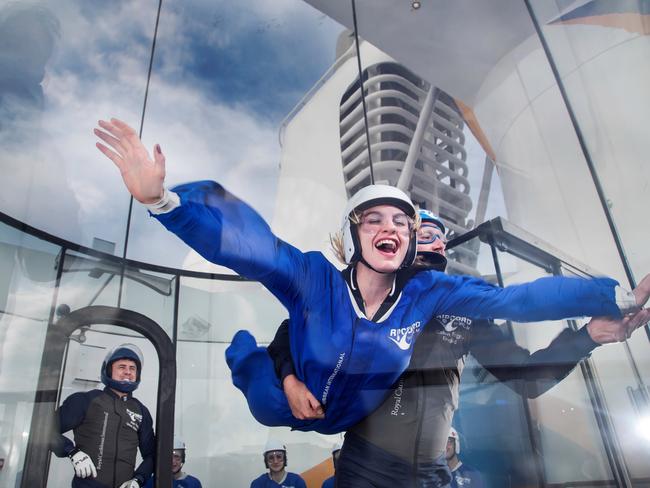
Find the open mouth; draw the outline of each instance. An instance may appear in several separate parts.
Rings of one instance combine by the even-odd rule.
[[[398,243],[391,239],[381,239],[375,243],[375,248],[383,253],[390,254],[395,254],[398,249]]]

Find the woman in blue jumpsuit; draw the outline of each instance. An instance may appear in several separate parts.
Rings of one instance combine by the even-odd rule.
[[[171,191],[164,188],[165,160],[157,144],[152,161],[133,129],[116,119],[100,122],[94,133],[112,148],[97,142],[97,147],[117,165],[132,196],[147,206],[161,223],[209,261],[223,265],[248,278],[258,280],[277,297],[288,310],[291,324],[290,345],[298,378],[314,393],[327,412],[324,419],[300,420],[293,417],[268,355],[257,347],[253,336],[242,330],[235,337],[226,357],[236,386],[242,390],[256,419],[267,426],[284,426],[330,434],[340,432],[357,423],[382,402],[386,391],[407,368],[415,339],[432,316],[442,314],[524,321],[551,320],[585,315],[621,316],[617,300],[617,282],[610,279],[544,278],[528,284],[499,288],[472,277],[449,276],[435,271],[420,273],[399,286],[400,270],[409,266],[415,257],[415,209],[408,196],[395,188],[378,184],[363,189],[350,200],[343,224],[341,252],[350,266],[346,277],[319,252],[305,253],[276,237],[258,213],[215,182],[201,181],[178,186]],[[362,312],[350,294],[356,286],[366,308]],[[388,310],[380,310],[381,303],[399,288]],[[629,293],[624,296],[626,306],[636,306],[635,297]]]

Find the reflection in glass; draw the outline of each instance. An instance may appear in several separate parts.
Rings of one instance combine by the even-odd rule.
[[[168,157],[168,182],[212,178],[222,182],[261,211],[280,236],[304,249],[328,250],[328,231],[338,228],[347,194],[369,181],[368,152],[359,88],[363,79],[375,180],[404,186],[419,204],[441,215],[454,238],[494,216],[504,217],[602,273],[625,277],[566,108],[523,2],[502,2],[499,10],[489,2],[423,3],[416,12],[410,2],[359,3],[362,70],[360,74],[350,32],[349,2],[298,1],[230,3],[197,1],[163,2],[147,110],[143,121],[145,143],[161,142]],[[224,363],[224,351],[236,329],[251,329],[264,345],[287,313],[259,283],[183,278],[180,298],[174,295],[178,277],[137,267],[126,267],[122,297],[118,296],[121,268],[115,260],[66,251],[0,224],[0,458],[5,458],[0,484],[18,475],[29,435],[36,376],[55,290],[58,304],[75,309],[92,304],[118,305],[141,312],[157,321],[171,338],[177,313],[178,359],[177,430],[188,442],[189,466],[206,485],[226,482],[245,486],[263,470],[260,453],[269,437],[288,443],[291,471],[307,471],[329,458],[330,438],[261,427],[254,422]],[[71,0],[49,3],[0,0],[0,170],[3,177],[0,211],[52,234],[120,256],[123,251],[128,201],[113,167],[96,154],[89,131],[96,119],[116,114],[138,127],[142,112],[158,2],[87,3]],[[634,273],[648,272],[647,230],[648,141],[645,120],[648,105],[648,34],[645,2],[531,2],[559,70]],[[558,482],[612,479],[592,409],[590,383],[579,369],[540,399],[524,402],[468,358],[458,420],[469,434],[465,452],[504,486],[517,480]],[[650,477],[646,460],[650,444],[640,434],[643,407],[638,398],[650,371],[647,336],[637,332],[628,343],[595,349],[590,364],[614,423],[616,440],[632,478]],[[133,215],[128,256],[144,262],[219,272],[163,230],[136,204]],[[93,326],[75,333],[69,348],[64,394],[93,386],[75,373],[84,347],[104,347],[116,337],[110,327]],[[449,252],[452,272],[479,275],[496,282],[490,247],[474,238]],[[533,350],[544,346],[565,324],[508,324],[520,344]],[[523,281],[542,274],[511,255],[498,254],[505,282]],[[69,466],[54,461],[51,485],[64,486],[69,480]],[[62,273],[60,289],[54,290],[57,271]],[[495,450],[495,437],[505,448]]]
[[[544,77],[546,85],[561,84],[567,98],[567,104],[577,120],[577,131],[586,144],[585,165],[589,163],[594,169],[595,177],[602,186],[604,202],[614,221],[614,227],[607,230],[608,234],[617,233],[623,247],[627,265],[638,281],[650,268],[650,257],[647,251],[647,233],[639,223],[645,216],[644,210],[648,205],[647,187],[650,180],[647,163],[648,135],[639,128],[644,126],[648,96],[645,80],[650,76],[647,60],[650,46],[647,26],[648,12],[643,2],[613,3],[593,1],[567,9],[560,9],[546,2],[532,2],[535,19],[551,19],[541,24],[541,34],[548,46],[550,55],[559,73],[560,80]],[[645,334],[635,334],[625,346],[599,350],[595,355],[609,404],[628,414],[614,416],[628,468],[632,477],[641,478],[650,476],[647,464],[643,461],[650,451],[650,446],[639,432],[639,423],[650,413],[646,383],[650,369],[650,345]],[[561,109],[553,107],[540,115],[545,120],[552,118],[562,120],[560,127],[569,132],[573,129],[566,118],[557,117]],[[579,226],[584,229],[583,221],[591,218],[599,209],[594,205],[589,213],[584,209]],[[594,259],[599,244],[585,253],[584,259]],[[621,363],[622,357],[629,357],[630,364]],[[620,263],[622,259],[617,255],[611,262]],[[588,233],[583,238],[596,237]]]
[[[540,451],[546,482],[552,483],[571,481],[579,482],[612,479],[612,475],[601,438],[597,423],[592,411],[593,407],[582,371],[577,367],[572,373],[549,391],[539,397],[528,401],[532,424],[536,427],[534,433],[534,441]],[[537,350],[547,346],[549,342],[568,325],[561,322],[548,322],[539,324],[513,324],[514,336],[519,344],[531,350]],[[548,275],[544,271],[521,260],[517,260],[517,271],[504,275],[505,284],[527,281]],[[600,348],[620,347],[616,345]]]
[[[58,305],[64,305],[73,310],[93,305],[117,306],[120,279],[119,274],[121,267],[116,263],[75,251],[67,251],[64,257],[59,262],[63,263],[61,282],[57,299]]]
[[[121,308],[136,311],[152,319],[166,331],[169,336],[173,337],[175,292],[175,284],[178,277],[172,276],[162,273],[157,273],[149,270],[133,269],[126,268],[124,281],[122,299],[120,304]]]
[[[179,340],[177,355],[177,372],[176,421],[175,432],[182,436],[188,446],[188,472],[199,478],[204,486],[217,485],[225,481],[234,486],[247,486],[265,470],[262,453],[268,439],[278,439],[288,447],[288,469],[293,472],[302,473],[328,460],[331,447],[337,440],[334,436],[324,436],[313,433],[292,432],[286,428],[269,428],[258,424],[249,412],[244,396],[232,384],[229,371],[224,360],[227,344],[201,343]]]
[[[39,369],[50,312],[52,308],[56,279],[56,262],[60,249],[56,246],[24,234],[0,222],[0,456],[5,460],[0,476],[0,480],[15,480],[22,467],[29,437],[33,405],[37,385]]]
[[[116,243],[116,252],[120,252],[124,235],[128,198],[118,185],[112,165],[91,164],[98,160],[90,132],[94,122],[109,113],[137,121],[141,114],[157,4],[156,0],[146,0],[137,4],[126,2],[113,5],[66,0],[58,2],[20,2],[0,0],[0,34],[2,54],[0,58],[0,167],[3,177],[3,191],[0,200],[0,211],[36,227],[72,241],[90,246],[95,237]]]
[[[99,258],[78,252],[68,251],[63,260],[63,268],[58,303],[69,307],[73,310],[92,305],[100,305],[117,306],[142,313],[163,327],[171,338],[173,325],[175,284],[175,277],[146,269],[141,269],[129,266],[122,267],[119,262],[110,256]],[[120,297],[120,286],[122,291]]]
[[[274,214],[278,187],[278,167],[285,162],[278,139],[278,129],[283,119],[325,72],[333,56],[336,36],[341,27],[300,0],[269,2],[258,0],[244,3],[194,1],[163,3],[143,135],[147,148],[159,142],[167,159],[167,184],[172,185],[193,180],[214,179],[249,203],[270,221]],[[149,218],[142,207],[135,206],[131,228],[128,256],[137,260],[203,271],[223,270],[208,264]],[[311,157],[304,161],[306,165],[312,164]],[[288,226],[292,219],[283,221]]]
[[[178,340],[229,343],[236,332],[242,329],[248,330],[262,343],[270,342],[278,326],[288,316],[288,312],[271,293],[260,284],[255,282],[206,280],[189,278],[181,279],[180,303],[178,318]]]
[[[642,129],[650,101],[645,82],[650,73],[647,61],[650,48],[647,2],[610,2],[593,1],[568,9],[558,9],[553,3],[532,1],[535,17],[551,20],[542,27],[542,33],[559,72],[571,108],[576,116],[580,132],[584,138],[598,178],[603,187],[608,207],[613,216],[632,267],[641,277],[650,267],[650,258],[642,242],[647,235],[639,228],[638,219],[649,202],[646,187],[650,178],[645,156],[649,148],[647,135]],[[545,79],[550,84],[555,80]]]

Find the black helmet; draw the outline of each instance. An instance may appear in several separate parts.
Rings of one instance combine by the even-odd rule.
[[[108,352],[102,364],[101,373],[101,379],[102,383],[111,388],[124,393],[129,393],[138,388],[140,382],[143,363],[143,356],[141,350],[133,344],[127,343],[118,346]],[[121,359],[127,359],[135,362],[137,370],[135,382],[129,381],[118,381],[112,379],[112,366],[114,362]]]

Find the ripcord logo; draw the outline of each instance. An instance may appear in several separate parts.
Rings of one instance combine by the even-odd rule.
[[[443,327],[445,331],[449,332],[453,332],[459,326],[456,323],[458,318],[454,317],[453,319],[446,323],[443,323]]]
[[[472,322],[471,318],[449,315],[445,314],[436,316],[436,318],[440,323],[446,332],[451,332],[455,331],[458,327],[462,327],[464,329],[470,329]]]
[[[390,329],[389,335],[389,339],[398,346],[398,348],[404,351],[408,350],[411,346],[413,342],[414,335],[418,333],[420,329],[421,323],[420,321],[417,321],[412,324],[406,327],[401,328],[397,329]]]
[[[126,425],[133,429],[133,430],[138,431],[143,418],[143,416],[142,415],[132,411],[130,409],[126,408],[126,412],[129,417],[129,421],[127,421]]]

